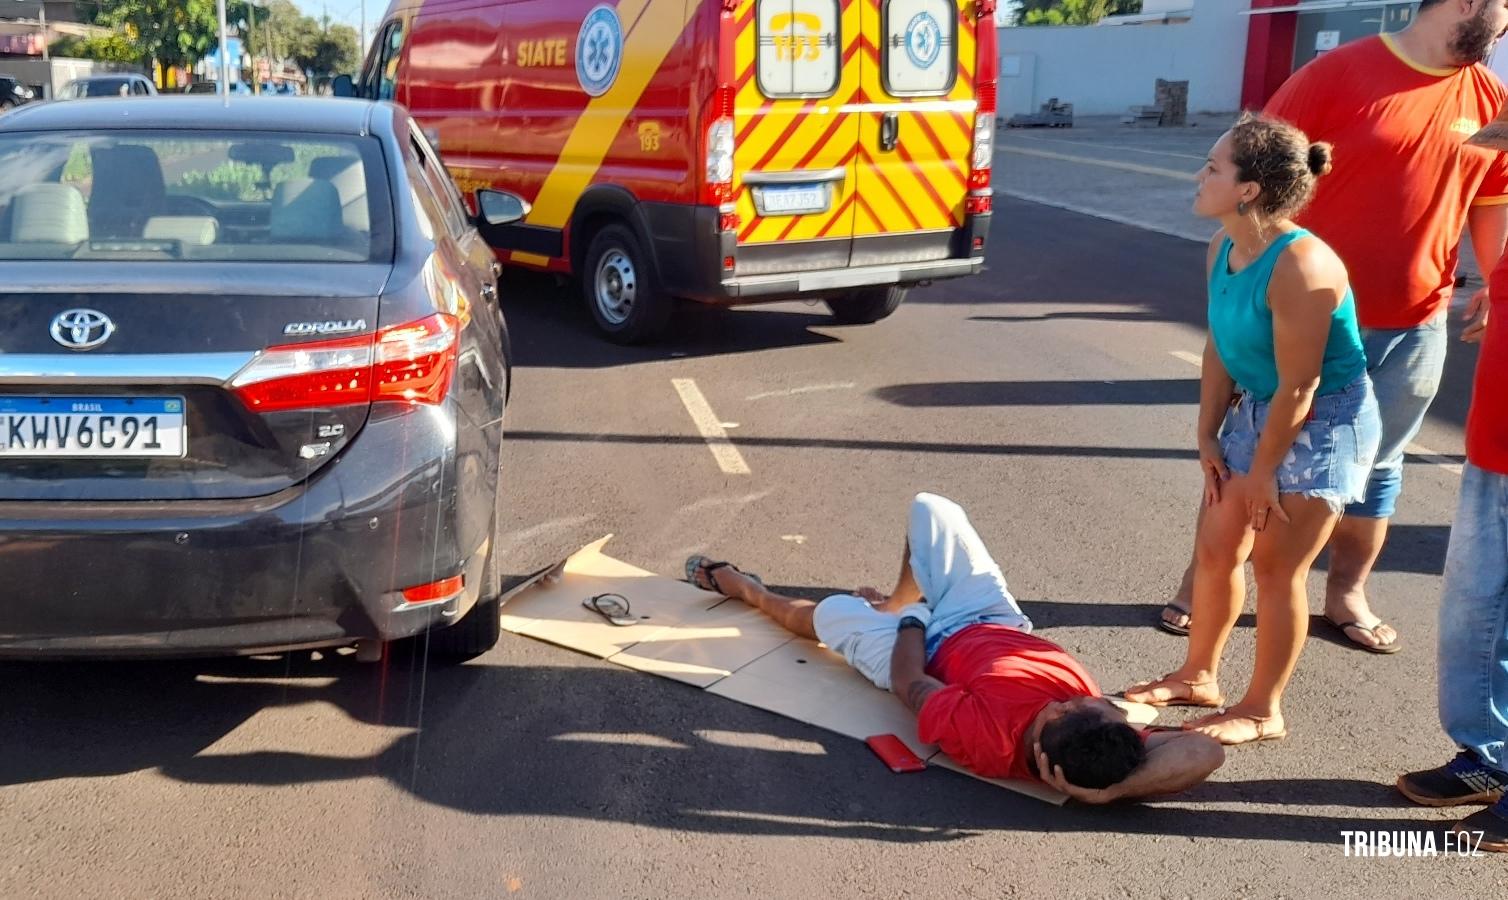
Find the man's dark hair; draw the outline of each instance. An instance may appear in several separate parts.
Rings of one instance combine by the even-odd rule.
[[[1145,746],[1135,729],[1123,722],[1108,721],[1095,710],[1080,709],[1069,713],[1045,725],[1040,734],[1041,746],[1051,764],[1062,768],[1064,776],[1072,785],[1091,789],[1103,789],[1122,781],[1144,761],[1146,754]]]

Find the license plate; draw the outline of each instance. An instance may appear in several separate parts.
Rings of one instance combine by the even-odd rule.
[[[0,457],[183,457],[187,448],[183,398],[73,397],[30,397],[0,396]]]
[[[802,214],[824,212],[828,207],[828,192],[825,186],[818,184],[767,186],[762,189],[762,204],[765,214]]]

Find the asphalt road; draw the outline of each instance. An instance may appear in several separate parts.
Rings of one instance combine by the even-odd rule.
[[[425,673],[409,660],[365,667],[346,657],[141,664],[0,665],[0,897],[520,897],[1503,896],[1504,859],[1346,859],[1342,830],[1441,830],[1451,813],[1410,808],[1390,787],[1397,773],[1450,755],[1434,715],[1434,616],[1457,475],[1437,464],[1413,463],[1396,535],[1373,585],[1377,605],[1408,645],[1396,658],[1366,656],[1316,632],[1289,692],[1289,741],[1235,750],[1213,781],[1183,796],[1137,807],[1057,809],[942,771],[893,776],[861,744],[675,684],[512,636],[472,665]],[[908,497],[925,488],[964,503],[1041,632],[1081,655],[1109,691],[1176,666],[1183,644],[1149,626],[1186,560],[1199,481],[1192,448],[1198,371],[1181,357],[1202,347],[1201,247],[1194,243],[1037,205],[1002,202],[986,275],[919,291],[891,320],[869,327],[832,327],[820,307],[792,304],[734,311],[690,309],[661,346],[624,350],[595,341],[579,308],[535,278],[508,286],[518,365],[508,436],[505,558],[517,578],[610,531],[610,554],[671,574],[693,550],[729,556],[768,581],[811,596],[894,578]],[[1472,351],[1456,347],[1443,401],[1420,443],[1458,457]],[[749,474],[724,474],[696,429],[671,380],[692,378],[747,463]],[[1228,690],[1243,688],[1253,645],[1247,616],[1228,651]]]

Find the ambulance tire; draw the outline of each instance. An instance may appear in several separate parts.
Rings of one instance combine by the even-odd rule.
[[[584,299],[598,329],[611,341],[621,344],[637,344],[658,336],[667,325],[675,304],[659,287],[652,265],[637,236],[625,225],[614,223],[601,228],[591,239],[579,273]]]
[[[907,289],[899,286],[887,286],[854,291],[841,296],[828,299],[827,304],[835,320],[844,324],[869,324],[882,320],[896,311],[907,295]]]

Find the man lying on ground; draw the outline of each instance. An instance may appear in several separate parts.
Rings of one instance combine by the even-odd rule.
[[[959,505],[935,495],[919,494],[912,505],[906,547],[896,588],[888,597],[871,588],[817,602],[778,595],[732,565],[697,556],[687,561],[688,580],[761,610],[793,634],[823,642],[879,687],[896,693],[918,716],[919,739],[937,746],[980,776],[1027,780],[1037,779],[1081,802],[1098,803],[1178,792],[1201,782],[1224,762],[1223,748],[1214,739],[1191,732],[1137,733],[1120,709],[1102,697],[1093,677],[1063,648],[1030,634],[1032,624],[1008,591],[1003,576]]]

